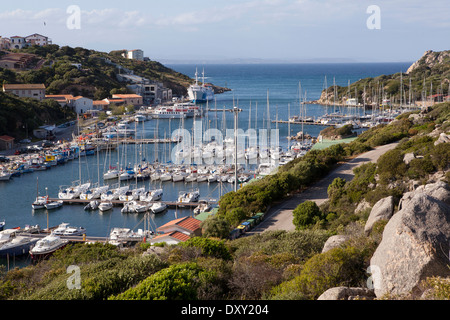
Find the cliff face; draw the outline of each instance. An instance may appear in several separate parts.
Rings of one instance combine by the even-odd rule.
[[[406,72],[406,74],[409,74],[420,67],[420,66],[424,66],[429,68],[433,68],[439,64],[444,64],[442,63],[450,62],[450,50],[446,51],[436,52],[429,50],[424,53],[422,57],[411,65]]]

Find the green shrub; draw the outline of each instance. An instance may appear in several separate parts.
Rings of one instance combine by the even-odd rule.
[[[201,255],[207,256],[229,260],[231,259],[231,255],[228,249],[225,245],[223,241],[220,241],[202,237],[194,237],[179,245],[185,247],[192,247],[201,248]]]
[[[364,254],[352,246],[347,248],[335,248],[323,253],[315,255],[305,263],[300,275],[273,288],[269,297],[272,299],[316,299],[329,288],[340,286],[360,286],[366,275],[364,265]]]
[[[131,288],[124,292],[116,296],[110,298],[114,300],[197,300],[197,290],[202,284],[210,281],[214,273],[204,271],[201,267],[194,263],[185,263],[183,264],[176,264],[162,270],[152,275],[141,282],[135,287]]]
[[[201,224],[202,232],[202,236],[224,239],[228,237],[231,229],[231,224],[225,219],[217,214],[208,216]]]
[[[293,223],[297,230],[300,230],[308,228],[315,224],[324,218],[322,213],[320,209],[314,201],[306,201],[296,207],[293,211],[293,217],[294,215]]]

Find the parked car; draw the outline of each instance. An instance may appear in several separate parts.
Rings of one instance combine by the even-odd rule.
[[[10,162],[10,159],[8,157],[4,156],[1,156],[0,154],[0,162],[6,163]]]

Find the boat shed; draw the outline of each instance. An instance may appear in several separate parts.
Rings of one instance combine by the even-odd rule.
[[[155,237],[150,240],[150,244],[162,243],[163,242],[169,244],[177,244],[181,242],[185,242],[191,238],[190,236],[184,233],[182,233],[178,231],[173,231],[173,232],[162,234]]]
[[[195,218],[188,216],[173,220],[157,228],[156,232],[169,233],[176,231],[185,234],[189,236],[200,236],[202,232],[200,227],[201,221]]]
[[[2,135],[4,136],[0,136],[0,150],[8,150],[13,148],[14,144],[14,138],[6,135]]]

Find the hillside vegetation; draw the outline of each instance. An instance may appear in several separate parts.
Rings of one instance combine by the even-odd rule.
[[[24,138],[28,135],[31,136],[34,129],[46,124],[50,125],[63,123],[75,117],[75,114],[71,109],[63,108],[56,101],[50,100],[45,100],[41,102],[35,99],[29,98],[21,99],[13,95],[0,92],[0,135],[8,135],[17,138]]]
[[[172,89],[174,95],[184,95],[188,86],[192,82],[189,77],[164,66],[157,61],[140,61],[127,59],[121,56],[122,51],[114,51],[110,53],[100,52],[79,47],[74,48],[66,46],[50,45],[44,47],[34,46],[15,51],[34,54],[46,61],[41,68],[17,72],[0,68],[0,80],[10,83],[44,83],[47,88],[47,94],[65,94],[82,95],[96,100],[100,100],[109,97],[114,93],[127,93],[126,84],[117,80],[116,74],[120,72],[116,64],[133,71],[137,75],[159,82]],[[80,70],[73,64],[81,64]]]
[[[363,104],[365,91],[365,102],[368,107],[370,104],[381,105],[383,99],[388,99],[395,104],[399,104],[401,99],[403,105],[412,104],[422,101],[431,95],[442,94],[444,97],[450,95],[449,91],[450,87],[450,50],[439,52],[427,51],[419,60],[412,64],[408,70],[399,70],[399,72],[391,75],[381,75],[373,78],[371,77],[362,79],[353,83],[348,86],[336,86],[336,92],[332,86],[323,91],[318,103],[331,103],[344,104],[348,98],[357,98],[359,103]]]
[[[341,286],[352,287],[365,286],[369,275],[365,272],[380,241],[385,222],[378,223],[369,235],[364,233],[364,225],[367,221],[368,210],[354,210],[362,202],[369,202],[369,207],[382,198],[392,194],[396,201],[413,184],[424,184],[432,177],[449,182],[450,143],[435,144],[440,133],[450,132],[450,103],[442,103],[427,112],[404,114],[390,124],[373,128],[361,135],[351,144],[333,146],[325,150],[313,151],[281,168],[277,174],[263,178],[221,198],[219,214],[212,218],[230,228],[256,212],[263,211],[274,201],[282,200],[286,194],[306,187],[324,175],[339,161],[382,144],[399,141],[398,146],[376,162],[364,165],[355,170],[355,177],[352,181],[336,180],[328,187],[329,200],[320,208],[305,202],[294,211],[295,232],[273,231],[233,240],[221,239],[219,234],[193,238],[178,245],[141,245],[134,249],[120,250],[113,246],[100,244],[70,245],[53,255],[50,259],[28,267],[2,273],[0,283],[0,299],[109,299],[113,300],[154,299],[172,300],[281,299],[315,300],[329,288]],[[423,284],[428,290],[430,299],[450,299],[449,280],[433,277]],[[65,271],[69,265],[80,266],[81,289],[71,290],[66,286],[69,275]],[[349,238],[342,246],[321,252],[328,237],[342,233]],[[402,155],[412,152],[417,158],[406,165]]]

